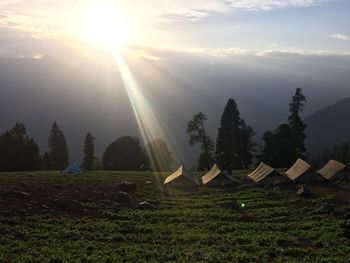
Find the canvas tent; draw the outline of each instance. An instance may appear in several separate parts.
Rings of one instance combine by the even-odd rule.
[[[247,176],[255,182],[255,183],[265,185],[275,185],[288,183],[289,181],[288,177],[285,176],[277,171],[273,168],[263,162],[260,162],[260,163],[256,169],[249,174]]]
[[[286,176],[291,180],[294,182],[298,183],[302,183],[315,182],[322,180],[323,179],[319,176],[313,171],[312,170],[310,165],[299,157],[292,167],[285,172]]]
[[[203,185],[212,186],[226,185],[230,184],[235,183],[235,182],[232,177],[231,177],[224,172],[221,171],[215,163],[212,168],[202,177],[202,181]]]
[[[342,163],[334,160],[329,160],[327,164],[324,167],[317,171],[317,173],[327,180],[342,180],[346,179],[346,172],[344,172],[345,167],[347,166]]]
[[[64,173],[72,173],[76,174],[77,173],[81,173],[82,171],[80,167],[75,163],[73,163],[73,164],[67,167],[63,172]]]
[[[172,174],[167,177],[164,182],[165,185],[183,187],[194,187],[200,185],[198,179],[191,174],[190,173],[187,169],[182,166],[180,166],[178,170],[177,170]]]

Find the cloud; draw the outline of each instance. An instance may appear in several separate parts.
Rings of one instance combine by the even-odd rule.
[[[176,23],[181,22],[185,22],[189,21],[194,22],[199,21],[199,20],[209,16],[210,14],[211,13],[207,10],[190,10],[189,12],[182,14],[167,13],[159,16],[156,21],[159,22]]]
[[[332,34],[331,37],[335,39],[346,41],[349,41],[350,40],[350,36],[342,34]]]
[[[192,1],[172,1],[171,3],[163,0],[163,6],[166,11],[160,16],[170,19],[174,18],[174,19],[178,20],[180,16],[183,20],[187,18],[190,21],[196,21],[200,19],[208,16],[212,13],[223,13],[237,10],[252,11],[269,11],[277,9],[281,9],[291,7],[307,7],[320,4],[326,0],[196,0]],[[161,12],[164,11],[161,7],[160,9],[155,9]],[[167,3],[164,6],[164,2]]]
[[[138,0],[127,2],[106,0],[102,0],[95,3],[112,7],[119,9],[130,11],[138,16],[168,21],[173,20],[177,21],[179,20],[196,21],[207,17],[214,13],[225,13],[236,10],[255,11],[267,11],[292,7],[306,7],[322,3],[330,0],[190,0],[180,0],[176,1],[166,0]],[[52,1],[36,0],[29,1],[23,0],[4,0],[0,2],[0,26],[10,27],[28,31],[29,32],[36,31],[35,33],[44,31],[48,31],[47,25],[61,27],[60,23],[64,24],[69,18],[71,10],[81,10],[89,6],[89,1],[81,0],[50,0]],[[51,23],[59,23],[55,25],[51,25]],[[54,19],[57,15],[62,16]]]
[[[136,46],[130,46],[131,54],[135,54],[135,51],[143,55],[140,57],[151,60],[161,61],[165,63],[175,62],[181,64],[190,64],[196,62],[203,65],[221,65],[235,64],[239,68],[245,68],[252,70],[258,68],[262,72],[269,71],[269,66],[266,64],[269,63],[271,72],[278,72],[281,65],[287,66],[295,71],[299,71],[299,66],[305,65],[309,65],[309,70],[321,68],[329,68],[349,71],[350,53],[335,53],[319,50],[320,51],[302,50],[289,50],[281,51],[271,50],[259,51],[251,49],[244,49],[236,47],[216,49],[159,49],[154,47]],[[323,76],[322,72],[319,76]],[[287,71],[284,72],[288,75]]]
[[[266,12],[278,9],[319,5],[331,0],[190,0],[179,0],[175,1],[165,0],[155,0],[149,1],[145,0],[123,1],[101,0],[95,2],[99,5],[106,4],[116,8],[130,17],[131,22],[130,39],[132,44],[158,45],[183,48],[188,47],[227,47],[228,42],[241,47],[233,47],[215,50],[208,52],[223,56],[255,53],[255,51],[241,49],[246,45],[241,43],[247,35],[250,43],[255,43],[249,35],[254,29],[247,22],[240,26],[239,21],[230,22],[228,15],[232,12],[239,10],[246,12]],[[88,2],[95,1],[77,0],[34,0],[30,1],[22,0],[0,0],[0,37],[7,42],[0,41],[1,54],[12,53],[24,48],[28,49],[25,53],[29,53],[30,45],[34,45],[34,54],[38,53],[37,48],[42,45],[37,40],[57,39],[68,36],[81,37],[81,28],[84,20]],[[262,49],[281,50],[286,49],[281,42],[278,46],[274,44],[269,46],[265,43],[261,43]],[[9,29],[23,33],[23,36],[18,36],[16,40],[12,37],[13,32],[1,31],[1,29]],[[348,36],[337,34],[332,36],[345,41]],[[233,27],[241,27],[248,27],[247,32],[242,29],[233,31]],[[228,41],[234,37],[237,32],[237,42]],[[223,42],[216,44],[221,37]],[[13,41],[11,45],[6,43]],[[253,44],[248,46],[255,48]],[[46,54],[45,50],[40,52]],[[280,39],[273,39],[274,42]]]
[[[278,49],[274,48],[277,47],[273,45],[270,49],[260,50],[250,49],[246,49],[238,47],[234,47],[213,49],[201,49],[175,50],[178,52],[183,52],[196,54],[208,56],[227,58],[231,57],[246,56],[246,55],[251,56],[255,56],[259,57],[264,56],[266,57],[271,56],[292,56],[290,55],[297,56],[347,56],[350,54],[347,52],[340,53],[338,52],[331,52],[324,50],[311,50],[292,48]]]
[[[12,28],[0,28],[0,57],[34,57],[40,54],[56,56],[58,59],[69,60],[79,54],[85,54],[92,57],[96,51],[90,46],[76,38],[63,37],[53,38],[48,37],[44,38],[33,37],[31,33]],[[237,58],[245,56],[258,57],[265,57],[287,55],[307,55],[311,56],[340,55],[350,55],[347,53],[332,52],[324,50],[312,50],[302,49],[295,47],[281,47],[275,44],[270,45],[266,45],[264,49],[243,48],[238,46],[233,46],[225,48],[183,48],[185,47],[173,48],[169,47],[165,48],[160,48],[155,46],[135,45],[129,45],[127,49],[130,54],[152,60],[168,60],[169,56],[165,57],[161,56],[164,52],[168,54],[175,54],[171,59],[180,60],[184,57],[180,54],[190,54],[199,58],[223,58],[221,59]]]
[[[264,1],[258,0],[231,0],[227,2],[229,3],[229,4],[232,8],[249,10],[254,11],[269,11],[269,10],[285,8],[290,7],[306,7],[324,2],[321,0],[268,0]]]

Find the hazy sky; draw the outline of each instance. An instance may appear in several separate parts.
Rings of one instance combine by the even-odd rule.
[[[286,119],[288,102],[296,87],[302,87],[309,101],[305,112],[309,113],[350,95],[350,0],[153,0],[0,0],[0,101],[0,132],[9,128],[16,121],[25,122],[33,136],[39,141],[41,148],[45,149],[49,127],[55,119],[65,130],[69,142],[80,141],[89,129],[99,142],[99,155],[109,142],[124,134],[135,134],[136,121],[151,137],[168,138],[172,145],[182,145],[182,152],[189,152],[185,127],[190,116],[201,110],[209,117],[208,126],[214,137],[222,109],[228,97],[236,98],[243,117],[260,133]],[[101,47],[109,48],[112,41],[112,47],[124,53],[128,66],[111,59],[110,53],[101,55]],[[80,144],[72,143],[72,155],[76,161],[81,154]],[[136,119],[125,113],[132,110]],[[94,114],[96,122],[91,122],[90,113]]]
[[[105,0],[96,1],[80,0],[0,0],[0,54],[4,56],[31,56],[54,53],[58,45],[77,45],[77,40],[85,41],[84,32],[86,21],[98,9],[110,10],[123,18],[123,28],[127,33],[127,44],[132,45],[154,47],[173,50],[205,51],[215,54],[230,54],[271,51],[322,53],[336,53],[341,54],[350,52],[350,0],[190,0],[135,0],[131,1]],[[121,25],[110,25],[115,28]]]

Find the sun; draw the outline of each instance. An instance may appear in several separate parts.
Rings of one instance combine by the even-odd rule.
[[[114,51],[119,49],[122,45],[126,43],[127,37],[127,28],[126,23],[124,17],[119,14],[115,11],[108,9],[101,8],[91,11],[86,17],[85,22],[84,33],[84,37],[87,41],[100,48],[110,51]]]

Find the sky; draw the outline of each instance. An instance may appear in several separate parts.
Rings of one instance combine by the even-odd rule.
[[[45,151],[47,143],[47,132],[55,119],[65,129],[68,142],[78,141],[90,130],[100,143],[98,152],[100,156],[107,144],[117,137],[126,134],[137,134],[145,143],[151,138],[162,138],[169,142],[179,158],[189,150],[185,128],[190,117],[202,110],[208,117],[208,128],[214,141],[221,112],[229,96],[236,99],[242,115],[260,136],[267,129],[271,129],[286,118],[288,102],[296,87],[302,87],[308,99],[305,115],[350,96],[350,0],[141,0],[0,0],[0,118],[0,132],[10,128],[16,121],[24,122],[30,133]],[[71,153],[76,161],[81,157],[81,145],[71,143]],[[93,123],[87,113],[95,114]],[[182,145],[180,150],[175,149],[177,145]]]
[[[89,45],[89,40],[85,35],[87,20],[100,20],[95,14],[99,10],[105,10],[123,19],[107,21],[100,26],[97,21],[97,27],[110,27],[106,23],[111,22],[110,29],[115,28],[120,34],[120,26],[125,31],[127,36],[123,44],[132,47],[148,47],[171,50],[184,50],[190,52],[202,52],[218,55],[231,55],[251,53],[264,53],[273,51],[323,54],[327,53],[345,54],[350,52],[350,0],[344,0],[193,0],[189,1],[183,0],[174,1],[166,0],[136,0],[132,1],[104,0],[97,1],[81,0],[0,0],[0,56],[40,56],[56,52],[58,46],[80,49],[86,41]]]

